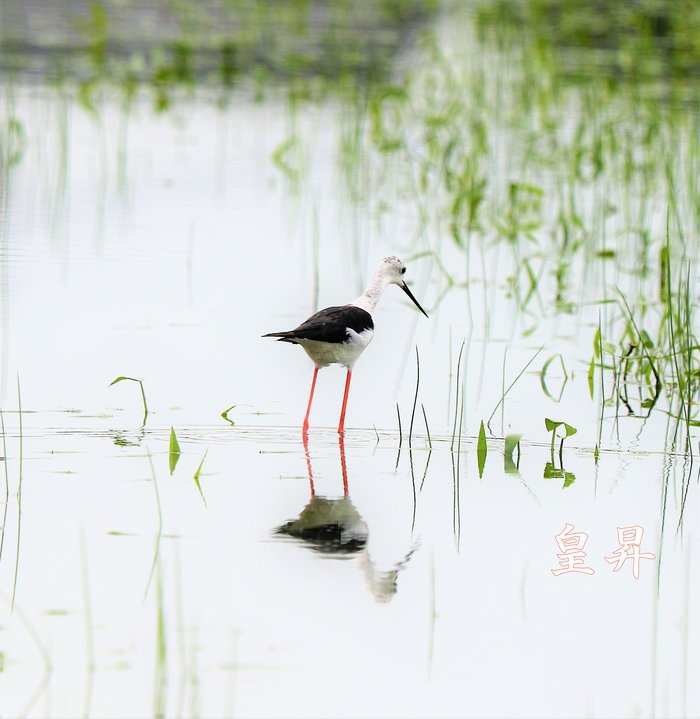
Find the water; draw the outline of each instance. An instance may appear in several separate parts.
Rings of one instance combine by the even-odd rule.
[[[0,470],[2,545],[0,572],[0,713],[9,716],[695,716],[700,702],[692,677],[700,661],[693,607],[697,605],[697,466],[672,437],[673,419],[662,411],[626,413],[607,374],[602,381],[609,405],[601,410],[598,369],[592,398],[587,376],[596,328],[615,312],[604,301],[618,284],[629,296],[657,282],[628,271],[627,239],[615,247],[625,261],[609,266],[584,252],[569,257],[569,313],[549,302],[558,289],[544,260],[538,302],[524,308],[508,296],[506,276],[515,259],[497,243],[461,250],[436,226],[418,233],[415,197],[406,194],[401,159],[358,156],[351,165],[365,191],[353,196],[337,147],[349,138],[358,107],[338,98],[297,106],[272,86],[260,103],[250,85],[242,85],[223,110],[205,89],[157,114],[148,93],[139,93],[127,108],[116,92],[97,93],[98,114],[86,110],[71,90],[5,79],[3,113],[22,120],[22,160],[4,172],[2,190],[2,363],[0,382],[6,448]],[[320,372],[307,447],[299,433],[313,369],[302,351],[261,338],[265,332],[291,328],[318,307],[344,302],[359,294],[379,259],[389,253],[408,258],[408,280],[431,319],[418,315],[395,287],[388,289],[377,310],[375,339],[355,368],[344,443],[335,434],[345,374],[336,367]],[[555,539],[568,523],[588,536],[583,564],[595,573],[551,573],[568,565]],[[632,577],[632,559],[613,572],[621,527],[642,527],[639,579]],[[567,422],[578,430],[551,454],[544,417]],[[477,433],[490,417],[485,468],[479,473]],[[513,465],[504,461],[503,436],[523,434]],[[666,212],[656,204],[648,215],[653,234],[663,233]],[[109,382],[122,375],[142,379],[150,412],[145,418],[138,384]],[[416,48],[395,60],[410,67],[427,61]],[[421,359],[418,402],[409,437],[416,381],[415,346]],[[450,42],[450,15],[435,20],[438,36]],[[183,451],[171,473],[171,427]],[[462,437],[454,437],[455,409],[463,404]],[[438,260],[457,278],[447,293]]]

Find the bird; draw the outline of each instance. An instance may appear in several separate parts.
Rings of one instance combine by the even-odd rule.
[[[388,256],[383,259],[368,286],[358,298],[345,305],[328,307],[315,313],[293,330],[267,333],[262,337],[272,337],[282,342],[300,345],[315,365],[305,418],[302,427],[302,435],[308,434],[310,413],[319,369],[335,364],[343,365],[347,371],[342,407],[338,429],[340,435],[344,435],[344,426],[352,372],[356,361],[372,340],[374,333],[373,313],[385,288],[392,284],[398,285],[409,297],[424,316],[429,317],[411,292],[404,279],[407,267],[397,256]]]

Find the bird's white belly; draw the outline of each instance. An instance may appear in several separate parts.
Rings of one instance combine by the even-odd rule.
[[[375,331],[368,329],[358,333],[347,327],[349,338],[346,342],[338,343],[332,343],[313,340],[297,340],[317,367],[321,368],[336,363],[351,369],[360,355],[372,340]]]

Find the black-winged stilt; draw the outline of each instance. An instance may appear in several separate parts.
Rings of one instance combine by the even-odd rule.
[[[346,410],[353,367],[360,355],[373,338],[374,330],[372,315],[384,289],[391,284],[396,284],[405,292],[424,315],[428,316],[411,292],[403,278],[407,268],[397,257],[391,256],[383,259],[367,289],[350,304],[323,309],[313,315],[292,331],[267,333],[264,337],[274,337],[281,341],[300,345],[315,364],[310,393],[302,430],[304,435],[308,432],[309,416],[319,369],[337,363],[346,367],[347,374],[338,432],[343,435]]]

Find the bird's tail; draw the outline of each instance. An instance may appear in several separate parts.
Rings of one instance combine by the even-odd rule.
[[[261,337],[273,337],[278,339],[278,341],[295,342],[294,334],[288,331],[286,332],[279,332],[267,333]]]

